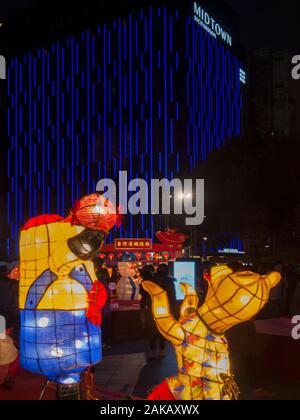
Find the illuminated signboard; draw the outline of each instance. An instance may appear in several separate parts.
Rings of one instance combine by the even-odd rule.
[[[200,6],[194,1],[194,18],[197,23],[201,26],[213,37],[217,39],[221,39],[224,42],[231,47],[232,45],[232,36],[214,19]]]
[[[115,239],[114,244],[115,250],[133,250],[131,251],[143,249],[151,250],[152,248],[152,240],[146,239]]]
[[[184,298],[184,294],[182,289],[180,285],[182,283],[188,284],[195,288],[196,284],[196,263],[193,261],[181,261],[179,262],[175,262],[174,265],[174,276],[176,279],[175,285],[176,297],[177,300],[183,300]]]
[[[240,251],[237,249],[226,248],[218,251],[220,254],[237,254],[244,255],[245,253],[244,251]]]

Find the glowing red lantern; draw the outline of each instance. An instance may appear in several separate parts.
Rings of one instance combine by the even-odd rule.
[[[16,280],[19,281],[20,279],[20,270],[19,266],[14,267],[11,271],[8,276],[8,278],[12,280]]]
[[[115,225],[119,226],[121,222],[121,216],[117,210],[111,202],[99,194],[91,194],[93,195],[86,196],[76,202],[72,210],[71,209],[72,223],[74,224],[78,224],[92,230],[107,232],[111,230]]]

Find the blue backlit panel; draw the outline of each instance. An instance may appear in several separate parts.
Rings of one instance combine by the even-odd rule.
[[[190,166],[191,170],[213,150],[224,145],[227,139],[240,134],[242,102],[239,61],[225,45],[214,39],[190,18],[178,10],[163,8],[145,8],[126,17],[117,18],[80,35],[57,41],[48,46],[11,59],[8,63],[8,134],[10,141],[8,156],[8,176],[10,180],[7,221],[10,227],[7,249],[10,255],[18,255],[18,231],[27,219],[42,213],[55,213],[67,215],[72,203],[82,195],[93,192],[97,181],[103,177],[117,178],[119,170],[127,170],[131,178],[139,176],[149,182],[151,178],[173,177],[179,175],[182,168]],[[142,237],[154,236],[155,231],[163,227],[161,219],[152,216],[136,217],[127,216],[118,236],[133,237],[138,234]]]

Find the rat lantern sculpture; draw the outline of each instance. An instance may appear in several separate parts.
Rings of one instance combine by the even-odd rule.
[[[248,271],[236,273],[226,266],[219,266],[212,269],[209,281],[209,288],[204,304],[198,309],[198,297],[194,289],[189,285],[183,284],[185,299],[181,307],[180,321],[175,320],[171,313],[166,292],[158,285],[147,281],[142,283],[145,290],[151,295],[153,315],[160,333],[173,344],[176,352],[179,372],[176,376],[168,378],[152,392],[148,399],[153,400],[226,400],[237,399],[239,395],[239,389],[235,382],[230,368],[228,344],[224,334],[229,329],[252,318],[264,307],[268,300],[270,290],[280,282],[282,276],[276,272],[263,276]]]

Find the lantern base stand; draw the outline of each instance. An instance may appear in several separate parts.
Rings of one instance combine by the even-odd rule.
[[[70,385],[62,384],[58,384],[56,394],[57,400],[81,400],[81,387],[80,383],[76,383],[72,384],[68,384]]]
[[[50,383],[50,381],[46,379],[43,385],[41,393],[39,399],[40,401],[43,400],[44,395]]]
[[[94,367],[90,367],[85,373],[85,399],[88,400],[99,400],[99,398],[95,396],[93,392],[94,390],[94,373],[95,369]]]

